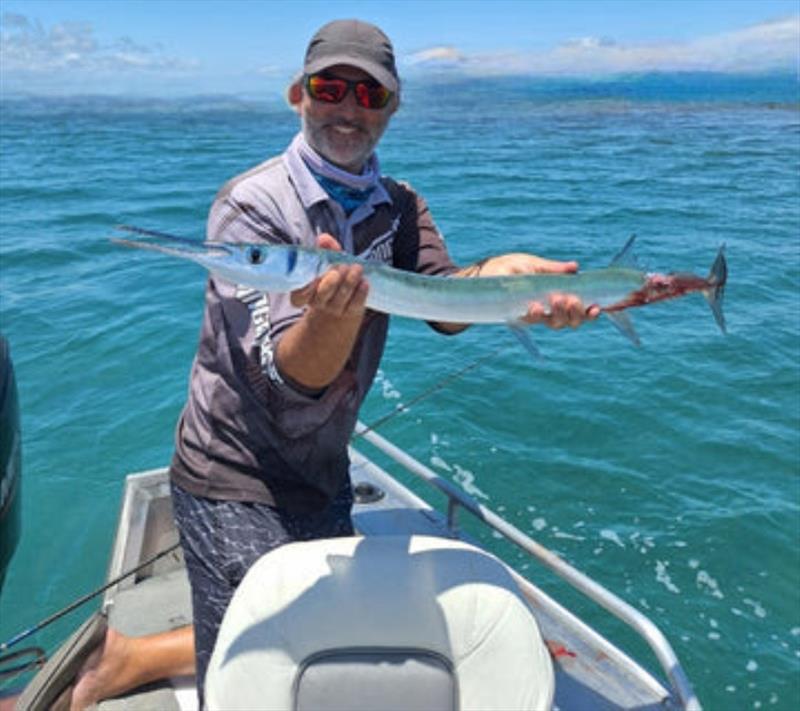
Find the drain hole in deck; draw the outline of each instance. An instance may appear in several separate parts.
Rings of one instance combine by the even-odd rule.
[[[357,483],[353,486],[354,502],[358,504],[367,504],[374,503],[384,498],[385,494],[383,490],[371,483],[362,481]]]

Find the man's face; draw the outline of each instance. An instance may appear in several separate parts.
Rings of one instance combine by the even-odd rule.
[[[383,109],[367,109],[357,104],[352,88],[339,104],[327,103],[313,99],[308,95],[307,89],[303,88],[300,112],[302,118],[304,135],[308,143],[320,154],[330,162],[354,174],[360,173],[367,160],[374,150],[397,106],[396,94]],[[326,70],[325,75],[351,80],[372,79],[365,71],[346,65],[336,65]]]

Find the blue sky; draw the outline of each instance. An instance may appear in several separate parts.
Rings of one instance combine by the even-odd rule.
[[[473,75],[512,74],[593,76],[645,71],[700,71],[753,72],[783,70],[797,72],[800,65],[800,6],[798,0],[535,0],[497,1],[406,0],[348,2],[305,0],[0,0],[0,80],[3,92],[144,94],[241,93],[252,95],[280,93],[290,77],[299,69],[306,42],[317,28],[330,19],[355,16],[379,24],[393,40],[402,73],[408,80],[437,71]]]

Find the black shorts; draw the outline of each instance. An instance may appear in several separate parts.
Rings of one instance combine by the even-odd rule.
[[[203,708],[203,682],[223,616],[236,589],[251,566],[264,554],[286,543],[300,541],[354,535],[351,517],[352,491],[349,481],[328,508],[313,514],[291,514],[261,503],[215,500],[194,496],[172,483],[173,510],[184,554],[191,588],[194,623],[197,685],[200,708]]]

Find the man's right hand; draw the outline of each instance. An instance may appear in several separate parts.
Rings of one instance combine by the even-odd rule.
[[[294,306],[307,306],[304,316],[287,331],[278,346],[276,356],[278,367],[283,374],[298,384],[311,389],[321,389],[330,384],[340,373],[352,351],[365,313],[368,288],[361,265],[338,265],[331,268],[309,285],[292,293],[291,299]],[[318,248],[342,251],[338,241],[328,233],[318,237]]]
[[[291,293],[292,304],[296,306],[305,306],[314,311],[339,319],[363,319],[368,291],[368,285],[363,276],[363,268],[359,265],[335,265],[310,284]],[[317,244],[318,248],[341,252],[341,246],[331,234],[323,233],[318,237]]]

